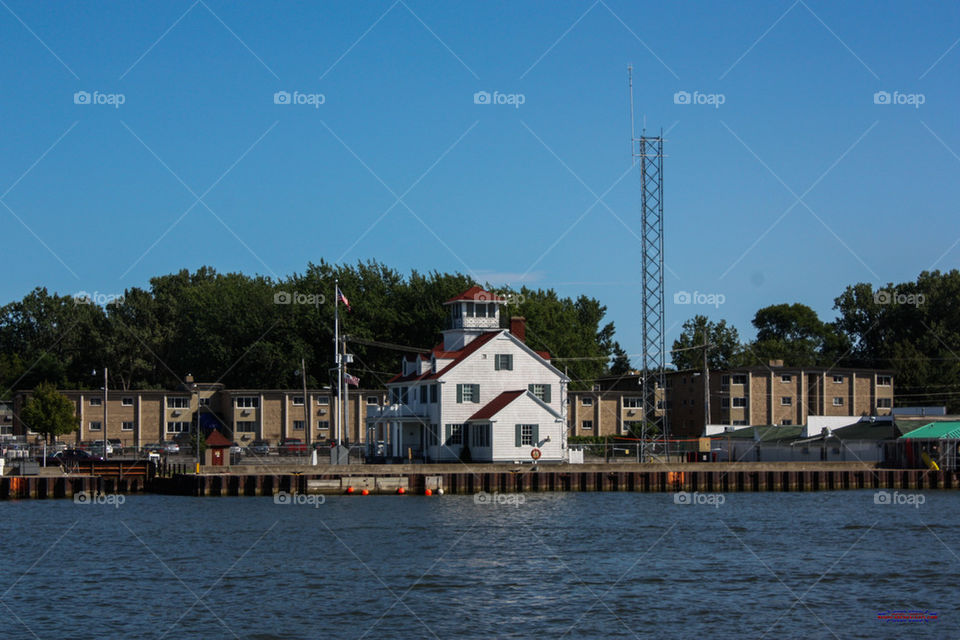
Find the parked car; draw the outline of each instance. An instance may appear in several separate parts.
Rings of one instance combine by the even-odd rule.
[[[281,440],[279,447],[279,451],[280,455],[292,455],[305,454],[307,451],[307,447],[303,440],[298,438],[289,438]]]
[[[252,454],[257,455],[268,455],[270,451],[270,444],[269,440],[256,440],[248,447],[248,451]]]
[[[104,456],[104,443],[101,441],[97,441],[88,445],[84,450],[98,456]],[[113,455],[114,449],[108,440],[106,447],[106,455]]]
[[[68,465],[84,462],[101,461],[103,458],[85,450],[79,449],[67,449],[65,450],[56,452],[47,456],[46,461],[47,466]],[[42,464],[44,460],[43,456],[38,456],[37,461]]]
[[[145,454],[154,453],[158,454],[165,453],[165,448],[163,444],[159,443],[150,443],[142,445],[141,449],[141,453]]]
[[[243,447],[235,441],[231,443],[230,450],[230,454],[233,456],[239,456],[243,454]]]
[[[175,442],[164,442],[163,445],[163,449],[165,453],[170,454],[176,454],[180,453],[180,445]]]
[[[112,448],[112,453],[119,455],[123,453],[125,448],[121,439],[116,438],[114,439],[108,439],[108,443]]]

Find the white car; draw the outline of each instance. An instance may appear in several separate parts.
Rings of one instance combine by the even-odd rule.
[[[167,454],[178,454],[180,451],[180,447],[178,443],[172,442],[163,442],[164,450]]]

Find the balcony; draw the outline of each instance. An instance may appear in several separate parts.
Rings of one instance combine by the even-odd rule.
[[[444,328],[448,330],[457,329],[499,329],[499,321],[497,317],[485,316],[487,317],[458,316],[456,317],[447,317]]]
[[[429,419],[429,413],[426,407],[413,407],[409,405],[394,404],[394,405],[378,407],[369,406],[367,412],[367,418],[381,420],[408,418],[414,418]]]

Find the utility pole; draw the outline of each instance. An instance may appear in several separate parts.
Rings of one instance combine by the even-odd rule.
[[[104,407],[103,412],[104,416],[103,431],[103,456],[105,460],[108,459],[107,444],[108,396],[108,369],[105,365],[104,370],[104,387],[103,403]]]
[[[310,447],[312,430],[311,423],[311,404],[307,392],[306,372],[305,365],[305,359],[301,357],[301,371],[302,377],[304,412],[305,412],[304,421],[305,432],[304,439],[308,452]]]
[[[710,421],[711,414],[710,409],[710,379],[707,353],[708,349],[713,346],[705,340],[703,347],[703,379],[704,391],[703,395],[704,413],[704,427],[701,435],[706,437],[706,428]]]

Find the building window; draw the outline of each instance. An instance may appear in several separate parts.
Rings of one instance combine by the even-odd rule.
[[[305,421],[303,420],[294,420],[293,423],[293,430],[298,431],[303,431],[305,427]]]
[[[89,398],[89,405],[92,406],[101,406],[102,402],[102,398],[98,397],[93,397]]]
[[[529,391],[537,398],[546,403],[551,403],[551,385],[539,384],[530,384],[528,387]]]
[[[123,421],[121,427],[122,431],[133,431],[134,429],[134,422],[132,421]]]
[[[99,421],[90,421],[88,427],[90,432],[91,431],[101,431],[102,425],[103,424]]]
[[[329,405],[330,400],[329,396],[323,395],[321,396],[317,396],[316,400],[319,405]]]
[[[877,408],[892,408],[892,398],[877,398]]]
[[[255,433],[255,421],[237,421],[235,424],[235,431],[239,433]]]
[[[121,402],[122,406],[133,406],[134,402],[132,397],[123,397]]]
[[[477,424],[472,426],[471,427],[471,444],[475,447],[490,447],[490,438],[491,424]]]
[[[733,426],[746,426],[747,422],[746,420],[736,420],[732,421]]]
[[[438,433],[438,428],[436,424],[431,424],[427,426],[426,439],[426,443],[428,447],[433,446],[438,446],[440,441]]]
[[[638,397],[628,397],[624,399],[624,408],[642,408],[642,398]]]
[[[177,409],[190,408],[190,397],[168,397],[166,401],[167,408]]]
[[[446,424],[446,445],[462,445],[462,424]]]
[[[591,420],[586,420],[582,421],[581,426],[582,430],[593,430],[593,421]]]
[[[479,384],[457,384],[457,402],[460,403],[469,403],[467,402],[479,403],[480,399]]]
[[[844,404],[844,398],[842,397],[834,397],[833,400],[833,406],[843,406]]]
[[[781,397],[781,406],[792,406],[792,397],[788,396],[783,396],[785,397]]]
[[[892,386],[892,376],[886,375],[878,375],[877,378],[877,386]]]
[[[495,370],[513,370],[513,365],[512,354],[495,354]]]
[[[199,399],[199,405],[203,407],[209,407],[210,403],[210,397],[203,397]]]
[[[430,387],[430,403],[434,404],[438,402],[438,385],[433,383]]]
[[[732,400],[732,406],[735,408],[745,408],[747,405],[746,401],[746,397],[733,397]]]
[[[367,396],[366,400],[366,404],[372,406],[376,406],[379,404],[379,400],[377,396]]]
[[[317,426],[317,431],[324,435],[329,429],[329,421],[318,421]]]
[[[259,397],[253,396],[238,396],[235,402],[236,402],[235,406],[238,408],[259,408]]]
[[[730,406],[730,398],[728,397],[725,397],[721,398],[721,408],[726,408],[727,410]]]
[[[583,406],[592,406],[593,404],[593,398],[591,397],[584,397],[580,399]]]
[[[722,375],[721,378],[721,386],[724,387],[728,386],[730,383],[730,376],[728,375]]]
[[[519,437],[519,446],[525,446],[534,445],[535,441],[535,433],[537,425],[527,424],[518,425]]]
[[[792,375],[790,374],[782,374],[780,377],[782,383],[788,383],[792,382]]]
[[[292,400],[292,404],[295,406],[303,406],[304,404],[304,397],[302,396],[294,396]]]
[[[189,432],[190,428],[190,422],[184,421],[169,421],[166,425],[166,433],[184,433]]]
[[[659,409],[664,409],[664,401],[662,400],[657,400],[656,404],[656,408]]]
[[[834,375],[833,378],[833,382],[836,383],[843,383],[844,381],[844,376],[842,375]]]
[[[732,384],[739,385],[745,385],[747,382],[747,374],[734,374],[732,377]]]
[[[781,422],[781,426],[791,426],[792,424],[792,420],[788,419],[783,419]]]

